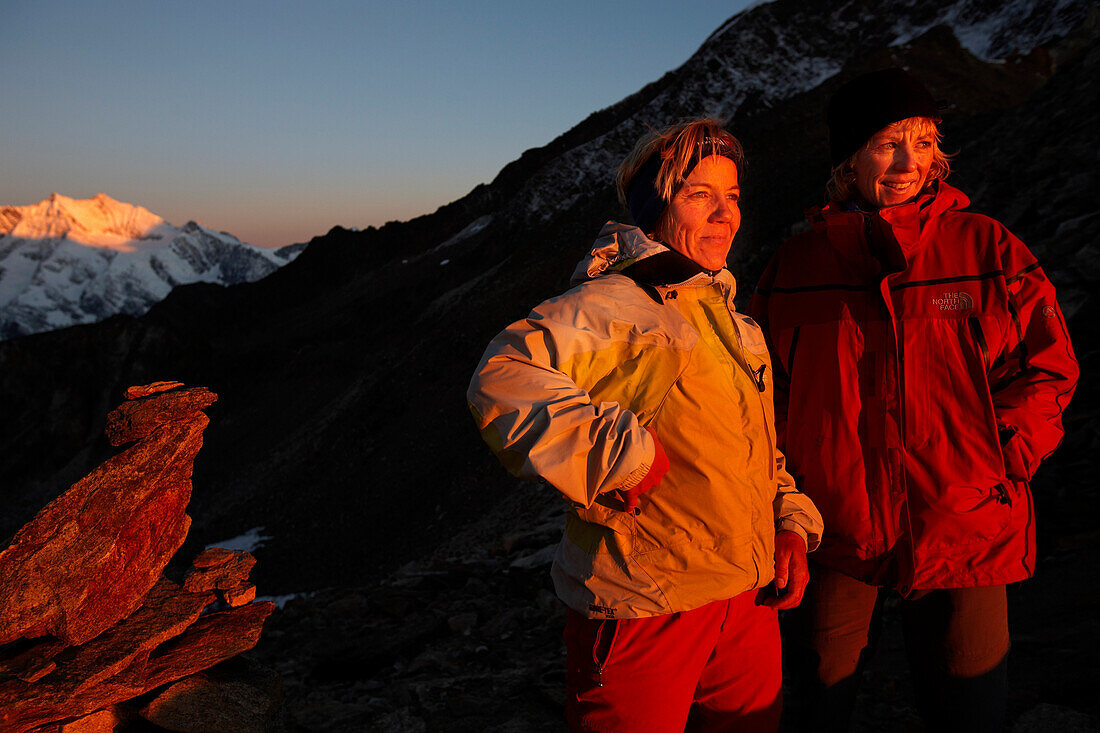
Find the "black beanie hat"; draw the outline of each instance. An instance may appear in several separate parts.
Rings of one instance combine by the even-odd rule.
[[[861,75],[848,81],[830,99],[827,112],[830,146],[830,157],[833,167],[838,166],[861,148],[877,132],[891,123],[913,117],[939,118],[937,102],[925,86],[901,68],[890,68]]]

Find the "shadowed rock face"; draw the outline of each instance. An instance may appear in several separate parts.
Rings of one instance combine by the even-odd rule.
[[[232,731],[236,733],[265,733],[274,729],[279,713],[279,705],[283,698],[281,681],[276,673],[254,664],[250,666],[234,662],[234,666],[245,667],[240,670],[230,670],[220,667],[188,677],[173,684],[141,711],[142,717],[168,730],[183,731]]]
[[[273,603],[252,603],[256,588],[247,581],[255,561],[249,553],[215,548],[201,553],[182,586],[161,574],[185,538],[190,521],[184,511],[190,495],[192,467],[209,420],[200,410],[216,402],[217,395],[203,388],[179,389],[180,383],[159,383],[128,390],[130,400],[108,415],[107,431],[111,444],[139,442],[109,459],[45,508],[17,533],[10,547],[0,554],[0,730],[16,732],[74,717],[77,728],[116,718],[107,708],[210,667],[254,646]],[[269,716],[274,697],[265,705],[258,703],[232,713],[239,717],[255,709]],[[187,695],[175,694],[170,709],[185,716]],[[229,609],[201,616],[220,596]],[[210,697],[212,682],[205,678],[194,686]],[[149,709],[164,710],[155,697]]]

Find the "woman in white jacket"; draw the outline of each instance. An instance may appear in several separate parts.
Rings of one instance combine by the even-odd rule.
[[[819,544],[821,519],[810,500],[796,491],[775,443],[768,353],[758,326],[734,308],[735,280],[724,266],[739,222],[741,144],[716,121],[705,119],[676,125],[642,139],[619,171],[619,191],[639,226],[608,223],[575,274],[579,286],[542,304],[492,340],[471,382],[467,400],[484,438],[513,474],[551,483],[570,503],[552,572],[556,590],[566,605],[568,720],[575,730],[682,730],[688,724],[708,730],[775,730],[779,722],[781,673],[776,609],[797,606],[807,581],[805,552]]]

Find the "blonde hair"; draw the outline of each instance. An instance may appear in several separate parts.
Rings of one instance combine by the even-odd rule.
[[[661,199],[667,204],[684,182],[689,166],[708,155],[722,155],[731,159],[740,173],[744,162],[743,150],[739,141],[724,129],[720,121],[713,118],[696,118],[679,122],[660,130],[653,130],[642,137],[620,166],[616,176],[616,185],[619,199],[622,205],[627,206],[627,191],[633,178],[647,161],[655,154],[661,155],[661,162],[654,186]]]
[[[936,120],[928,117],[912,117],[887,125],[885,129],[905,131],[914,130],[918,135],[933,132],[933,158],[925,184],[926,185],[937,179],[946,179],[950,172],[950,155],[943,152],[940,146],[942,137]],[[854,166],[856,157],[871,144],[869,138],[865,145],[839,165],[833,168],[830,178],[826,185],[826,192],[829,200],[839,202],[847,201],[856,194],[856,177]]]

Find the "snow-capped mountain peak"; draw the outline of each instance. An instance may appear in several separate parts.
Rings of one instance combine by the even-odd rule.
[[[103,247],[120,251],[133,251],[135,240],[159,239],[170,233],[172,228],[160,217],[142,207],[118,201],[101,192],[90,199],[75,199],[53,192],[49,197],[35,204],[24,206],[7,206],[0,210],[0,234],[22,239],[66,239],[93,247]]]
[[[101,320],[117,313],[141,315],[178,285],[200,282],[228,285],[260,279],[292,259],[297,251],[277,251],[246,244],[229,234],[209,229],[192,220],[178,228],[141,206],[120,202],[101,192],[91,199],[75,199],[55,193],[33,205],[0,207],[0,339]]]

